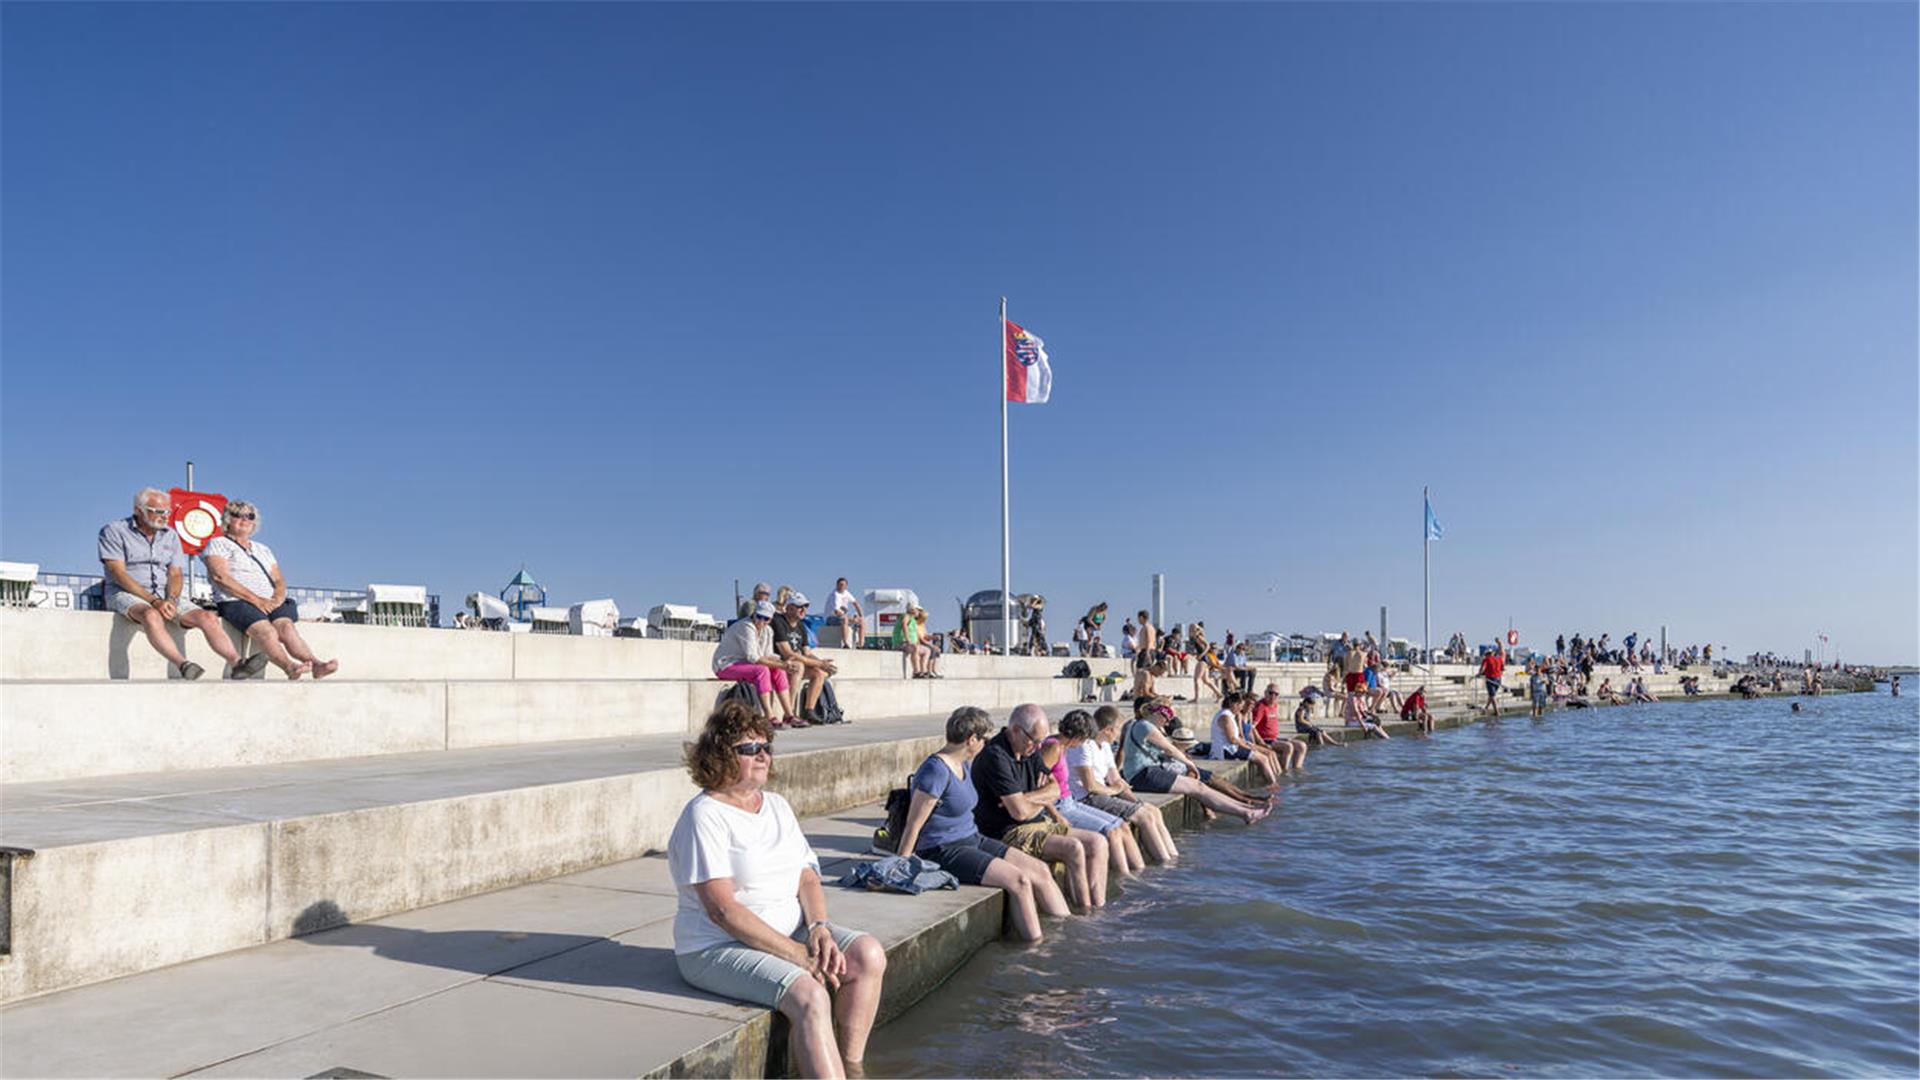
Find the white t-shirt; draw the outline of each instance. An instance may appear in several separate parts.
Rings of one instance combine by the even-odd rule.
[[[227,562],[228,573],[236,583],[263,599],[270,599],[275,591],[270,571],[277,566],[277,560],[269,547],[261,541],[253,540],[249,550],[225,535],[214,538],[205,548],[204,555],[223,557]],[[216,581],[213,594],[216,602],[239,600],[238,597],[220,588]]]
[[[1111,746],[1099,743],[1092,739],[1087,739],[1077,746],[1068,748],[1066,764],[1070,794],[1077,800],[1084,799],[1088,794],[1088,789],[1081,779],[1078,770],[1081,766],[1089,768],[1097,780],[1104,783],[1115,767],[1115,757]]]
[[[710,920],[693,886],[717,878],[732,878],[736,899],[776,931],[785,935],[798,929],[804,916],[796,894],[803,869],[819,870],[819,863],[788,803],[777,793],[763,791],[763,804],[758,814],[730,806],[702,792],[686,805],[671,834],[668,846],[670,874],[679,895],[673,930],[675,952],[683,955],[736,940]]]
[[[857,600],[851,592],[842,590],[836,590],[830,596],[830,611],[836,614],[845,614],[847,610],[857,605]]]
[[[1226,751],[1235,747],[1228,737],[1228,732],[1237,732],[1239,719],[1231,710],[1221,709],[1213,718],[1211,739],[1208,758],[1213,759],[1225,759]]]

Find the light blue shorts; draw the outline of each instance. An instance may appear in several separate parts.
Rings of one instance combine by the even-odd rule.
[[[782,958],[737,942],[730,942],[695,952],[675,955],[676,963],[684,980],[695,987],[725,998],[748,1001],[771,1008],[776,1008],[788,987],[797,979],[807,974],[807,970]],[[829,929],[843,953],[865,932],[845,928],[829,922]],[[805,942],[806,930],[804,924],[791,935],[795,941]]]
[[[1061,799],[1056,807],[1071,827],[1104,834],[1125,824],[1121,818],[1072,799]]]

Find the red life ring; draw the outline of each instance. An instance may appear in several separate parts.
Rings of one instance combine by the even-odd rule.
[[[1507,643],[1510,648],[1519,645],[1520,636],[1517,630],[1510,629],[1507,634]]]

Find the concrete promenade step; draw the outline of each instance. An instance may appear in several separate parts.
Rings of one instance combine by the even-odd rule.
[[[683,734],[589,740],[0,786],[0,844],[35,852],[14,866],[11,894],[12,954],[0,961],[0,1001],[44,993],[317,930],[338,919],[363,920],[659,851],[691,788],[680,762]],[[940,744],[944,713],[881,719],[780,734],[775,784],[802,814],[829,812],[881,796]]]
[[[574,740],[685,734],[698,728],[729,684],[704,678],[518,680],[260,682],[12,681],[0,685],[0,776],[22,783],[156,771],[214,768]],[[897,676],[882,678],[840,677],[834,683],[842,707],[852,718],[943,714],[964,703],[995,709],[1029,701],[1045,704],[1077,702],[1092,685],[1082,680],[1047,678],[984,678],[915,680]]]
[[[654,855],[25,1001],[0,1009],[8,1075],[312,1076],[343,1069],[379,1076],[761,1076],[782,1072],[786,1023],[769,1010],[713,997],[683,984],[673,961],[671,923],[676,901],[663,856]],[[876,935],[891,960],[880,1012],[883,1024],[922,998],[1004,928],[1003,894],[975,886],[912,897],[841,889],[830,883],[865,854],[882,809],[872,803],[802,821],[822,862],[833,919]],[[1177,828],[1188,819],[1183,798],[1157,796]],[[1255,827],[1247,842],[1282,842],[1282,830]]]

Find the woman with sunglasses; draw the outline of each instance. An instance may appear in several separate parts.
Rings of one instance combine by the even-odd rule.
[[[222,513],[222,535],[213,539],[203,554],[212,582],[218,615],[247,638],[252,647],[293,680],[308,674],[321,679],[338,671],[338,660],[319,661],[297,630],[297,605],[287,598],[287,587],[275,555],[265,544],[254,539],[261,518],[255,505],[242,499],[229,502]],[[244,664],[236,669],[235,678],[249,668]]]
[[[725,702],[710,715],[698,739],[687,747],[684,764],[701,792],[684,808],[668,840],[669,869],[679,897],[673,932],[677,967],[688,984],[715,994],[778,1009],[792,1024],[790,1043],[802,1076],[838,1078],[859,1071],[876,1014],[886,962],[885,952],[871,935],[829,923],[818,861],[790,806],[779,794],[764,790],[771,771],[772,729],[768,721],[740,702]]]
[[[1015,930],[1026,941],[1041,941],[1040,910],[1059,918],[1071,914],[1067,903],[1046,862],[980,833],[973,814],[980,795],[971,780],[972,763],[996,728],[983,709],[964,705],[950,714],[945,727],[946,745],[919,765],[910,782],[913,793],[897,848],[900,855],[915,854],[938,864],[964,884],[997,887],[1006,892]]]

